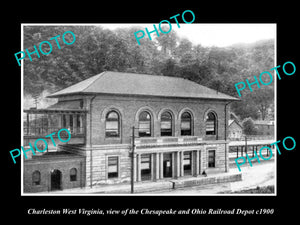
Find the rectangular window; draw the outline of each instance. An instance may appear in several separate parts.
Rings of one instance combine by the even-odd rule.
[[[106,124],[106,137],[119,137],[119,130],[118,126],[119,122],[117,121],[107,121]]]
[[[161,136],[172,136],[172,125],[171,121],[162,121],[161,124]]]
[[[208,153],[208,167],[215,167],[215,150],[209,150]]]
[[[139,124],[139,137],[151,136],[151,125],[149,121],[140,121]]]
[[[206,130],[207,134],[214,134],[215,128],[215,126],[214,121],[207,121],[206,124]]]
[[[108,157],[108,178],[117,178],[118,176],[118,157],[116,156],[112,156],[114,157]]]

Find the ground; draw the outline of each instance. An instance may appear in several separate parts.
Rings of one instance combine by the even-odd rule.
[[[241,166],[241,172],[239,172],[235,164],[231,164],[230,171],[223,174],[238,173],[242,173],[242,181],[215,184],[181,188],[176,189],[172,189],[172,182],[166,180],[162,180],[155,182],[138,182],[134,184],[135,194],[144,195],[213,195],[232,194],[236,195],[241,194],[247,195],[251,194],[269,194],[274,195],[276,192],[276,165],[274,160],[268,160],[261,163],[254,162],[251,168],[248,163]],[[100,185],[91,187],[67,189],[49,192],[39,192],[39,194],[54,195],[75,194],[107,194],[111,195],[118,194],[130,194],[130,183],[123,183],[125,184],[107,185]],[[208,172],[208,176],[214,175],[209,173]]]
[[[175,195],[194,195],[201,194],[199,195],[212,194],[239,194],[260,193],[265,194],[264,191],[268,190],[267,194],[269,194],[273,187],[266,187],[269,186],[274,186],[276,191],[276,185],[275,181],[276,173],[276,166],[274,160],[270,161],[266,161],[260,164],[256,163],[251,167],[249,165],[241,167],[242,181],[209,185],[205,185],[185,188],[172,190],[164,190],[160,191],[148,192],[152,194]],[[230,172],[238,172],[238,170],[235,166],[235,168],[230,168]],[[257,189],[256,191],[252,190],[252,193],[250,189]]]

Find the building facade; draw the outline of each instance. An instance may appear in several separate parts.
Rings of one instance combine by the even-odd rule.
[[[27,115],[34,114],[40,114],[49,121],[42,126],[49,132],[50,121],[57,123],[57,127],[52,129],[68,128],[72,135],[71,142],[66,144],[59,144],[55,149],[50,142],[47,151],[43,154],[30,157],[24,161],[24,183],[29,184],[24,187],[24,192],[47,190],[53,190],[52,185],[67,188],[129,182],[133,171],[133,178],[135,182],[152,181],[163,179],[174,179],[186,176],[196,176],[213,171],[229,171],[228,148],[228,104],[237,99],[181,78],[128,73],[104,72],[79,83],[62,90],[49,96],[58,99],[58,103],[46,109],[33,109],[25,111]],[[71,175],[75,173],[70,166],[71,162],[65,160],[65,169],[56,163],[59,151],[61,163],[65,157],[72,161],[77,172],[77,183],[70,184]],[[23,137],[29,142],[38,135],[31,135],[30,129],[41,131],[36,127],[32,128],[30,124],[37,120],[31,120],[29,115],[26,124],[28,135]],[[44,170],[40,175],[40,188],[35,188],[34,171]],[[58,170],[62,173],[55,178],[53,172]],[[38,169],[41,162],[43,169]],[[42,182],[43,176],[47,182]],[[51,179],[57,179],[56,184]]]
[[[231,140],[241,140],[243,137],[243,129],[241,124],[236,120],[229,120],[228,123],[228,138]]]

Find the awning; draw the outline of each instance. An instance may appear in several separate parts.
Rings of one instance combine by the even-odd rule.
[[[41,114],[46,113],[44,114],[57,113],[78,113],[83,114],[87,112],[87,110],[81,108],[81,101],[77,100],[73,100],[75,101],[60,101],[48,107],[43,109],[39,109],[33,108],[24,110],[24,112],[34,114]]]

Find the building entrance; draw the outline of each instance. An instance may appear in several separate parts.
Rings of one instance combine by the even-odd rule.
[[[51,191],[56,190],[60,190],[62,189],[61,186],[62,175],[60,174],[62,174],[60,170],[55,169],[55,171],[54,169],[51,173]]]
[[[164,178],[168,177],[172,177],[172,153],[164,153],[163,156],[163,176]]]
[[[184,175],[191,175],[192,173],[192,152],[184,152],[184,158],[183,162],[184,168]]]
[[[141,157],[141,179],[142,181],[147,180],[151,180],[151,154],[142,154]]]

